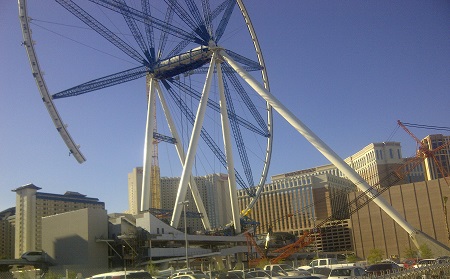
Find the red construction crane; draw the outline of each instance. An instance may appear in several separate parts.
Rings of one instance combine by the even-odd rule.
[[[401,127],[416,141],[418,148],[416,152],[416,156],[408,160],[407,163],[412,163],[411,169],[414,169],[418,164],[422,162],[426,159],[432,160],[444,179],[445,178],[446,185],[450,186],[449,180],[449,175],[447,170],[442,165],[438,159],[435,155],[437,152],[449,146],[450,145],[450,141],[434,149],[430,149],[430,147],[425,142],[420,140],[399,120],[397,122],[400,127]]]

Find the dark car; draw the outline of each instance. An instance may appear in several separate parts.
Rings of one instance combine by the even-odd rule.
[[[402,270],[402,268],[398,265],[394,263],[379,263],[371,265],[370,266],[366,268],[366,273],[369,275],[380,275],[398,272]]]

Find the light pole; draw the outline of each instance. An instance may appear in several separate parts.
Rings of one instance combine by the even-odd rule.
[[[188,207],[189,202],[190,201],[186,200],[177,204],[182,205],[183,205],[184,217],[184,225],[185,243],[185,251],[186,263],[187,269],[190,269],[188,255],[188,248],[187,231],[187,227],[186,210],[187,205]]]
[[[318,249],[317,240],[316,223],[316,217],[312,217],[311,219],[313,222],[313,229],[315,241],[316,258],[317,259],[319,258],[319,254]]]
[[[126,279],[127,277],[126,261],[125,254],[125,245],[122,245],[122,256],[123,260],[124,272],[124,278]]]

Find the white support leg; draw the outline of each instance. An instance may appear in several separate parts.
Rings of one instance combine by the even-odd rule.
[[[177,141],[175,144],[176,149],[182,166],[184,166],[185,158],[186,158],[184,150],[182,145],[179,139],[180,139],[177,129],[175,125],[163,93],[158,83],[155,83],[156,87],[162,108],[166,118],[171,134]],[[202,214],[202,222],[205,230],[211,230],[211,227],[207,213],[202,200],[195,181],[191,173],[189,180],[189,184],[198,212]]]
[[[144,148],[143,171],[143,176],[141,190],[141,205],[140,210],[145,211],[152,207],[151,202],[152,199],[151,194],[151,166],[153,150],[153,138],[154,124],[153,113],[155,109],[154,104],[155,94],[154,85],[155,81],[150,77],[149,84],[149,88],[148,107],[146,123],[145,139]]]
[[[286,120],[332,163],[341,171],[362,191],[368,191],[368,197],[373,198],[376,194],[376,190],[372,189],[370,185],[353,169],[317,136],[291,112],[277,99],[234,61],[231,57],[227,55],[224,51],[220,51],[220,55],[259,95],[263,98]],[[404,219],[398,212],[381,197],[380,196],[373,199],[374,202],[381,208],[404,229],[411,235],[412,235],[418,231],[408,223]]]
[[[230,200],[234,227],[237,234],[241,233],[240,218],[239,206],[237,196],[236,181],[234,163],[230,133],[230,127],[227,109],[227,105],[225,95],[221,66],[222,65],[218,64],[217,68],[219,90],[220,96],[220,106],[222,125],[222,131],[227,162],[228,172],[228,182],[229,186]]]
[[[179,204],[185,200],[187,188],[187,184],[191,175],[193,165],[196,153],[199,138],[203,123],[205,111],[206,111],[210,88],[215,64],[216,55],[215,52],[212,56],[201,97],[199,104],[191,137],[187,152],[186,160],[184,165],[176,199],[175,206],[170,225],[173,227],[178,227],[182,208]]]

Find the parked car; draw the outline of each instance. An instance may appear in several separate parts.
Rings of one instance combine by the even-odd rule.
[[[187,270],[178,271],[174,273],[170,276],[172,278],[179,275],[192,274],[202,274],[202,275],[206,274],[199,270],[189,270],[191,269]]]
[[[123,279],[127,278],[138,279],[152,279],[152,276],[147,271],[141,270],[139,271],[120,271],[97,274],[90,277],[87,279]]]
[[[196,273],[198,274],[182,274],[171,277],[173,279],[209,279],[209,276],[205,275],[207,274],[202,274]]]
[[[42,262],[47,261],[49,257],[48,256],[44,251],[30,251],[23,253],[21,256],[21,258],[31,262]]]
[[[327,276],[310,274],[305,272],[301,275],[289,275],[287,276],[283,274],[272,271],[272,277],[267,271],[261,270],[254,270],[249,272],[245,274],[252,276],[252,279],[320,279],[327,278]]]
[[[328,278],[329,275],[331,271],[331,268],[323,267],[315,267],[308,270],[306,270],[312,274],[310,275],[316,276],[322,278]]]
[[[414,265],[414,268],[419,268],[421,267],[433,265],[437,263],[436,259],[423,259],[419,261]]]
[[[384,259],[386,260],[382,260],[381,263],[391,263],[399,265],[401,267],[403,267],[403,265],[398,263],[398,262],[388,259]]]
[[[273,271],[272,276],[267,272],[263,270],[255,270],[253,271],[249,271],[248,274],[252,276],[256,279],[279,279],[285,277],[284,275],[274,272]]]
[[[376,263],[378,264],[373,264],[367,267],[366,270],[365,270],[368,275],[377,275],[375,276],[398,272],[402,270],[404,268],[402,268],[398,265],[395,263]]]
[[[296,277],[302,275],[310,275],[310,272],[306,271],[302,269],[295,269],[291,266],[287,264],[271,264],[264,266],[263,270],[264,270],[270,274],[273,274],[273,272],[276,272],[276,274],[282,274],[286,276],[292,277],[294,276]]]
[[[403,268],[407,269],[412,268],[413,268],[415,264],[417,264],[418,261],[422,259],[420,258],[410,258],[408,259],[407,259],[402,262],[403,266]]]
[[[366,272],[363,268],[354,266],[356,267],[340,267],[332,269],[329,274],[328,279],[343,279],[358,278],[362,278],[366,276]]]
[[[233,271],[228,271],[225,276],[226,279],[240,279],[249,278],[253,279],[253,275],[249,274],[247,271],[237,270],[231,270]],[[223,276],[221,277],[219,277],[219,279],[223,279],[225,277]]]

